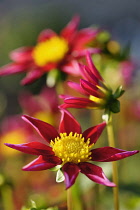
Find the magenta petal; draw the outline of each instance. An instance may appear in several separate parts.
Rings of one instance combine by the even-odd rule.
[[[4,76],[14,74],[20,73],[25,71],[27,66],[28,65],[20,64],[13,63],[6,65],[1,68],[0,69],[0,76]]]
[[[81,127],[80,125],[76,120],[68,111],[61,109],[62,114],[59,128],[60,133],[65,133],[69,134],[71,132],[80,134],[82,131],[81,132]]]
[[[29,142],[31,143],[17,144],[13,144],[5,143],[5,145],[9,147],[25,153],[35,155],[44,155],[48,156],[50,155],[54,155],[54,151],[53,153],[52,148],[46,145],[39,142]]]
[[[62,168],[62,169],[64,173],[65,179],[66,189],[67,189],[73,185],[74,184],[77,177],[80,171],[79,167],[75,164],[73,163],[66,163]]]
[[[73,37],[74,38],[77,31],[78,25],[79,25],[80,17],[77,15],[72,18],[72,19],[61,32],[61,34],[60,35],[66,39],[69,41],[67,42],[69,42],[73,41]]]
[[[46,87],[44,88],[43,88],[40,94],[40,95],[44,101],[45,102],[44,105],[45,105],[47,110],[47,106],[49,110],[50,108],[51,112],[55,113],[53,112],[58,112],[58,97],[57,92],[55,87]],[[46,102],[46,106],[45,104]]]
[[[88,95],[86,96],[90,95],[88,94],[83,90],[79,84],[74,82],[68,81],[67,84],[68,82],[68,86],[72,88],[83,95]]]
[[[87,52],[86,59],[89,67],[92,72],[99,80],[103,81],[103,79],[98,71],[93,63],[92,58],[91,60],[91,56],[89,52]]]
[[[99,30],[91,28],[85,28],[77,32],[76,36],[74,40],[75,42],[74,49],[79,50],[80,50],[84,47],[86,47],[84,46],[90,42],[90,41],[94,40],[96,36],[99,32]]]
[[[103,148],[99,148],[91,150],[92,154],[91,153],[92,161],[108,162],[113,161],[114,161],[126,158],[127,157],[131,156],[139,152],[138,150],[131,151],[127,151],[115,148],[109,147],[101,147]]]
[[[82,74],[84,79],[96,86],[97,85],[99,84],[99,80],[91,71],[88,66],[82,65],[84,64],[79,64],[81,72],[81,74]]]
[[[81,169],[81,173],[85,174],[88,178],[95,182],[99,184],[105,185],[111,187],[115,187],[116,185],[112,182],[109,181],[106,177],[102,170],[102,168],[93,164],[85,162],[86,163],[80,163],[78,164],[80,169]]]
[[[56,129],[51,125],[38,119],[25,115],[22,116],[23,120],[24,120],[31,124],[42,137],[48,142],[51,142],[49,141],[56,139],[54,138],[59,137],[59,135]]]
[[[38,42],[42,42],[47,40],[48,39],[49,39],[54,36],[58,36],[57,35],[53,30],[49,29],[46,29],[44,30],[40,33],[38,38]]]
[[[64,99],[65,104],[60,106],[60,107],[64,108],[62,107],[69,108],[84,108],[97,107],[97,104],[94,102],[86,98],[74,97],[69,97]]]
[[[39,69],[32,69],[32,70],[28,72],[26,76],[21,82],[22,85],[27,85],[32,83],[38,79],[43,75],[43,72]]]
[[[37,171],[49,169],[54,167],[59,164],[61,164],[61,162],[59,158],[54,156],[50,157],[42,156],[42,155],[40,156],[28,164],[22,168],[22,170],[27,171]]]
[[[85,48],[87,49],[75,50],[72,52],[72,56],[76,58],[81,58],[86,56],[87,52],[87,51],[91,54],[96,54],[101,52],[102,51],[98,48]]]
[[[97,86],[96,86],[85,80],[81,79],[80,82],[81,86],[88,95],[91,95],[97,97],[101,97],[99,95]]]
[[[32,53],[33,47],[23,47],[19,48],[15,50],[13,50],[10,54],[10,58],[14,61],[18,63],[22,63],[29,62],[33,60],[32,55]]]
[[[72,60],[68,63],[64,65],[60,68],[62,68],[62,71],[66,72],[66,73],[78,76],[81,75],[81,71],[78,63],[77,60],[73,60],[75,59]]]
[[[41,110],[41,106],[39,102],[41,102],[37,99],[39,98],[37,98],[30,93],[28,92],[24,92],[19,95],[19,101],[21,108],[22,106],[22,110],[23,110],[30,115],[34,116],[33,115]]]
[[[89,128],[83,132],[83,135],[85,138],[86,139],[90,138],[90,145],[94,143],[95,144],[98,139],[103,131],[106,125],[106,122],[102,122],[102,123],[90,128]]]

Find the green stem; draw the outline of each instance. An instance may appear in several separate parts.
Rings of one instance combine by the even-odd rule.
[[[72,210],[72,192],[70,187],[68,190],[67,188],[67,210]]]
[[[117,162],[112,162],[112,170],[113,168],[112,177],[113,181],[116,185],[117,186],[113,188],[114,204],[114,210],[119,210],[119,195],[118,180],[118,171]],[[109,123],[108,121],[107,128],[108,140],[110,148],[111,147],[115,147],[114,133],[113,131],[112,116],[110,116]]]

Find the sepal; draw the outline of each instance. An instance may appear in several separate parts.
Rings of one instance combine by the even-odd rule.
[[[113,95],[115,99],[116,99],[120,97],[124,94],[125,90],[124,91],[122,86],[119,86],[116,90],[114,94]]]
[[[65,178],[60,168],[59,170],[57,170],[56,178],[56,182],[59,183],[64,181],[65,179]]]

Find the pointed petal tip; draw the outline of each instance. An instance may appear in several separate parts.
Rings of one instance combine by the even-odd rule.
[[[6,143],[3,144],[9,147],[11,147],[12,144]]]

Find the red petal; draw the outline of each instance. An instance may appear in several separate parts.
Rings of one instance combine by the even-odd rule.
[[[7,65],[6,65],[1,68],[0,69],[0,76],[4,76],[14,74],[20,73],[26,71],[27,65],[21,64],[12,63]]]
[[[54,140],[57,137],[59,137],[59,135],[55,128],[51,125],[38,119],[25,115],[22,116],[23,120],[24,120],[31,124],[42,137],[48,142],[50,142],[50,140]]]
[[[65,179],[66,189],[67,189],[73,185],[74,184],[77,177],[80,171],[79,167],[75,164],[73,163],[66,163],[63,167],[62,169],[64,173]]]
[[[54,156],[50,157],[40,156],[34,160],[22,168],[22,170],[27,171],[37,171],[49,169],[54,167],[59,164],[61,164],[61,162],[59,158]]]
[[[90,108],[96,107],[94,108],[98,107],[98,104],[97,104],[90,100],[86,98],[74,97],[69,97],[64,99],[65,104],[60,105],[60,108],[66,109],[67,108],[88,108],[92,107]]]
[[[76,120],[68,111],[61,109],[62,114],[59,128],[59,132],[61,133],[65,133],[69,134],[71,132],[80,134],[81,132],[81,127],[80,125]]]
[[[93,63],[93,61],[92,61],[90,53],[87,51],[87,53],[86,57],[87,63],[89,67],[92,72],[99,80],[103,81],[103,79],[98,71]]]
[[[90,144],[94,144],[93,143],[95,144],[98,139],[103,131],[106,125],[106,122],[102,122],[102,123],[90,128],[89,128],[83,132],[83,135],[85,138],[86,139],[90,138]]]
[[[94,85],[98,85],[99,84],[99,80],[98,79],[91,71],[88,66],[82,65],[84,64],[79,64],[81,72],[82,75],[85,80],[87,80]]]
[[[83,95],[88,95],[86,96],[90,95],[88,94],[81,88],[80,84],[74,82],[68,81],[67,84],[68,82],[68,86],[72,88]]]
[[[48,39],[49,39],[54,36],[58,36],[57,35],[54,31],[50,29],[45,29],[47,30],[44,30],[40,33],[38,38],[38,42],[42,42],[47,40]]]
[[[126,158],[127,157],[131,156],[139,152],[139,151],[136,150],[132,151],[127,151],[115,148],[109,147],[101,147],[103,148],[99,148],[91,150],[92,154],[91,153],[92,161],[93,161],[107,162],[114,161]]]
[[[91,54],[96,54],[101,52],[102,51],[98,48],[85,48],[87,49],[75,50],[75,48],[72,52],[72,56],[76,58],[81,58],[86,56],[87,52],[87,51]]]
[[[67,40],[69,41],[67,42],[72,42],[74,37],[75,37],[76,33],[77,33],[77,29],[79,24],[80,19],[81,18],[77,15],[72,18],[72,19],[63,30],[62,30],[60,35],[66,39]]]
[[[21,82],[22,85],[27,85],[32,83],[38,79],[43,75],[43,71],[42,73],[41,69],[34,69],[30,71],[29,71],[26,76]]]
[[[58,97],[55,87],[46,87],[44,88],[43,88],[40,94],[40,98],[41,96],[45,103],[47,104],[44,104],[44,107],[47,107],[44,109],[50,109],[54,114],[54,112],[58,112]]]
[[[77,32],[76,36],[74,40],[75,43],[74,48],[74,49],[79,50],[83,49],[87,43],[95,39],[96,35],[98,34],[99,30],[91,28],[85,28]]]
[[[94,165],[90,163],[84,162],[86,163],[80,163],[78,164],[80,169],[81,169],[81,173],[85,174],[88,178],[97,183],[100,184],[112,187],[115,187],[116,185],[108,180],[103,172],[101,167]]]
[[[91,95],[96,97],[100,97],[98,92],[98,88],[96,86],[85,80],[81,79],[80,82],[81,87],[83,88],[88,95]]]
[[[81,75],[81,70],[80,70],[78,62],[75,60],[70,61],[68,64],[66,64],[61,67],[62,71],[66,72],[66,73],[78,76]]]
[[[52,148],[46,145],[39,142],[29,142],[31,143],[17,144],[13,144],[5,143],[5,145],[9,147],[25,153],[35,155],[45,155],[47,156],[54,155],[54,151],[53,153]]]
[[[33,60],[32,57],[32,53],[33,47],[23,47],[19,48],[15,50],[13,50],[10,54],[10,58],[14,61],[18,63],[22,63],[29,62]]]

